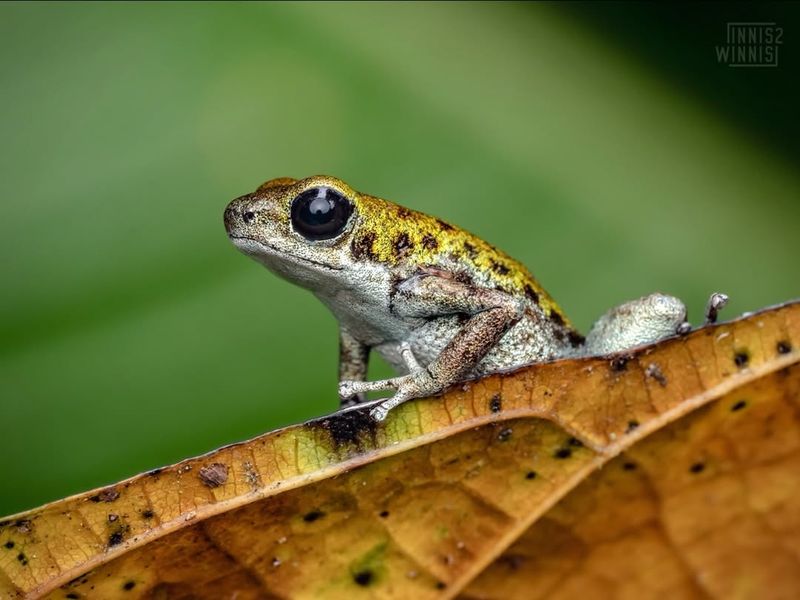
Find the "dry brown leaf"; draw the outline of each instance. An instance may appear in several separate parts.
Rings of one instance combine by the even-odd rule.
[[[627,597],[800,598],[800,351],[800,305],[796,302],[616,357],[560,361],[484,378],[438,398],[409,403],[393,411],[385,423],[376,426],[361,408],[285,429],[98,490],[59,501],[0,522],[0,591],[5,597],[100,598],[438,598],[524,598]]]

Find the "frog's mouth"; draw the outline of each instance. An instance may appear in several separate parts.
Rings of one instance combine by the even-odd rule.
[[[256,258],[261,258],[265,256],[279,258],[285,258],[303,264],[311,264],[323,269],[335,271],[342,270],[340,267],[334,267],[327,264],[286,252],[264,242],[251,237],[236,235],[228,235],[235,246],[241,251]]]

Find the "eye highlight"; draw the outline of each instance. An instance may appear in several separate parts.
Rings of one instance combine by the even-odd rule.
[[[291,208],[291,219],[294,229],[305,238],[312,241],[330,239],[338,236],[345,228],[353,211],[353,205],[347,198],[334,189],[327,187],[315,187],[302,192],[293,200]]]

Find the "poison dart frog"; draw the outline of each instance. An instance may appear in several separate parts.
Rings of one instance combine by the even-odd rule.
[[[281,277],[312,291],[338,318],[340,339],[339,395],[343,408],[364,401],[369,391],[391,390],[394,394],[373,406],[369,415],[382,422],[390,410],[408,400],[437,394],[454,383],[502,370],[558,358],[619,352],[673,335],[685,327],[686,310],[681,300],[658,292],[611,309],[596,322],[584,339],[549,295],[522,264],[480,238],[442,220],[357,191],[338,178],[320,175],[303,179],[281,178],[267,181],[254,192],[232,200],[223,213],[225,226],[233,245]],[[399,373],[395,378],[366,382],[369,354],[375,350]]]

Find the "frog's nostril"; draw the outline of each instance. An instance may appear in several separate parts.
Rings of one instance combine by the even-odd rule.
[[[255,217],[255,213],[251,211],[245,211],[242,216],[245,223],[250,223]]]

